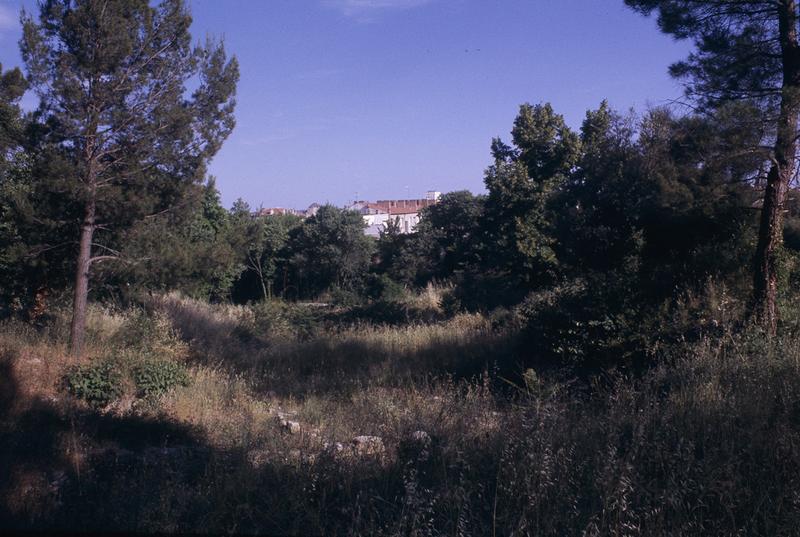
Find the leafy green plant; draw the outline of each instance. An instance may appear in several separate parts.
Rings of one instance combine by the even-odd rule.
[[[393,280],[388,276],[384,274],[377,275],[371,273],[366,279],[364,290],[364,295],[373,300],[380,300],[392,302],[398,302],[403,300],[406,296],[405,288],[399,283]]]
[[[122,393],[122,376],[113,363],[109,362],[104,362],[100,364],[77,367],[67,374],[66,381],[68,391],[76,397],[85,401],[95,407],[102,407],[117,399]]]
[[[451,317],[464,310],[461,300],[453,290],[448,290],[443,295],[441,301],[441,307],[447,317]]]
[[[363,298],[355,291],[344,287],[336,286],[332,286],[327,293],[327,298],[330,303],[337,306],[347,308],[356,306],[363,303]]]
[[[136,366],[133,370],[133,379],[140,395],[146,397],[159,397],[167,393],[177,386],[187,386],[189,382],[188,374],[185,368],[182,364],[172,361],[164,360],[151,360]]]

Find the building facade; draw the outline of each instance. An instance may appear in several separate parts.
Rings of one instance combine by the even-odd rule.
[[[400,233],[406,234],[413,233],[419,221],[421,210],[438,202],[441,195],[439,191],[429,191],[425,198],[415,199],[381,200],[374,202],[360,200],[353,203],[345,208],[357,211],[361,214],[366,225],[365,234],[376,237],[387,230],[390,222],[394,222],[398,227]]]

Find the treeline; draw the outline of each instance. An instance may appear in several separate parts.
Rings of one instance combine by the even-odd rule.
[[[606,361],[640,354],[661,340],[714,328],[721,315],[742,321],[752,316],[770,333],[776,332],[780,302],[790,300],[796,278],[800,231],[797,198],[787,194],[795,164],[795,141],[788,146],[779,120],[792,93],[736,92],[723,84],[743,84],[758,71],[764,84],[788,84],[775,64],[744,65],[737,79],[716,80],[735,66],[725,54],[744,55],[748,46],[733,39],[754,24],[772,38],[778,35],[774,10],[755,19],[746,11],[732,13],[707,4],[707,19],[692,3],[627,2],[643,13],[660,10],[662,30],[702,42],[718,34],[716,45],[674,67],[674,74],[692,80],[699,112],[684,115],[663,107],[638,116],[615,112],[604,101],[575,132],[549,104],[521,105],[508,142],[491,141],[492,163],[485,172],[486,196],[454,191],[424,211],[416,232],[407,236],[392,226],[376,241],[365,236],[359,214],[327,205],[305,221],[292,216],[259,217],[241,200],[227,211],[205,168],[232,129],[238,66],[218,42],[192,47],[189,12],[181,0],[167,0],[158,5],[121,0],[107,4],[92,2],[44,2],[37,18],[24,14],[21,50],[27,71],[0,71],[0,304],[4,315],[40,316],[47,310],[48,296],[73,295],[72,352],[80,355],[87,298],[127,300],[143,292],[174,290],[213,301],[320,300],[349,304],[397,300],[403,291],[436,282],[451,287],[444,304],[446,311],[512,309],[531,334],[537,356]],[[31,88],[41,99],[36,112],[22,114],[18,100]]]
[[[120,258],[99,266],[92,295],[98,299],[128,300],[144,292],[176,290],[197,298],[240,303],[273,299],[322,300],[348,305],[402,300],[403,289],[416,289],[434,283],[450,286],[443,305],[448,312],[514,307],[530,334],[531,355],[560,361],[604,363],[640,357],[660,341],[714,330],[720,323],[745,319],[752,285],[752,270],[765,158],[758,146],[757,110],[733,104],[710,115],[679,115],[667,109],[654,109],[640,117],[616,112],[605,103],[588,112],[577,133],[548,105],[521,105],[508,143],[496,138],[491,144],[492,165],[485,172],[486,195],[461,191],[444,194],[438,204],[424,209],[416,233],[404,234],[391,224],[378,240],[365,236],[359,213],[327,205],[306,220],[293,215],[260,216],[241,199],[228,211],[222,205],[213,178],[189,191],[181,204],[132,226],[109,243]],[[45,294],[69,289],[74,246],[50,247],[55,227],[46,227],[35,214],[56,214],[51,197],[33,198],[28,154],[20,153],[3,174],[4,211],[2,228],[4,300],[8,311],[34,312]],[[793,197],[785,228],[782,300],[791,300],[792,283],[800,276],[796,260],[800,251],[800,211]]]

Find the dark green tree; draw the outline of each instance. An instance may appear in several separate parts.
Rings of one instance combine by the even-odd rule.
[[[665,297],[665,288],[699,293],[708,281],[724,285],[737,302],[750,302],[752,274],[750,262],[757,239],[757,213],[754,209],[758,196],[749,181],[763,164],[763,158],[750,150],[758,141],[760,133],[752,127],[751,118],[754,111],[740,103],[718,109],[711,115],[678,117],[665,110],[654,111],[643,120],[639,142],[642,159],[642,181],[649,195],[640,198],[638,216],[645,243],[642,255],[640,287],[652,297]]]
[[[376,266],[374,268],[378,273],[383,274],[396,281],[410,284],[414,283],[418,272],[417,267],[408,267],[408,260],[404,255],[408,246],[414,237],[408,234],[402,234],[398,220],[388,219],[385,228],[380,233],[376,244],[377,254]],[[424,255],[419,255],[417,259],[422,259]]]
[[[425,208],[421,211],[419,224],[416,229],[417,235],[415,246],[418,254],[427,257],[429,265],[427,279],[447,280],[477,265],[480,248],[483,246],[480,226],[484,208],[484,196],[476,196],[467,190],[445,193],[436,204]]]
[[[223,45],[209,41],[203,46],[192,47],[190,32],[191,17],[183,0],[165,0],[154,7],[146,0],[47,0],[41,3],[38,21],[23,12],[22,52],[29,80],[41,99],[39,114],[47,129],[41,140],[70,165],[50,179],[54,187],[73,200],[80,213],[72,216],[79,245],[76,254],[73,311],[70,341],[71,353],[78,356],[82,350],[90,275],[94,264],[123,257],[113,238],[148,216],[166,212],[180,202],[188,187],[203,180],[206,165],[234,126],[233,108],[238,69],[235,59],[227,60]],[[197,87],[188,91],[189,83]]]
[[[295,287],[294,291],[297,296],[313,297],[328,289],[335,288],[357,292],[368,272],[375,247],[374,240],[364,234],[365,224],[361,215],[355,211],[340,209],[330,205],[325,205],[313,216],[306,219],[303,224],[291,232],[287,247],[290,254],[290,263],[293,276],[290,285]]]
[[[565,123],[562,116],[555,113],[549,104],[537,105],[523,104],[515,121],[512,132],[513,148],[498,139],[492,141],[492,152],[495,162],[485,173],[485,183],[489,193],[486,200],[483,223],[486,249],[482,254],[484,273],[494,279],[496,285],[505,287],[510,297],[518,299],[534,288],[552,283],[558,278],[558,260],[554,249],[553,220],[550,205],[554,195],[566,183],[578,160],[581,140]]]
[[[634,135],[635,118],[623,116],[612,110],[604,100],[598,109],[587,111],[580,132],[580,154],[575,168],[556,194],[552,206],[557,244],[554,248],[565,272],[576,274],[594,270],[605,271],[619,268],[625,259],[636,252],[640,239],[637,230],[639,209],[643,200],[650,195],[639,174],[639,154]]]
[[[4,172],[9,164],[13,162],[14,154],[21,148],[24,123],[19,105],[19,101],[27,88],[27,83],[21,71],[17,68],[3,72],[2,64],[0,64],[0,173]]]
[[[101,265],[96,274],[98,280],[106,282],[109,294],[158,290],[176,290],[200,299],[216,301],[228,299],[234,281],[244,269],[242,257],[243,241],[227,210],[223,207],[212,176],[205,185],[196,185],[186,192],[180,205],[173,206],[171,210],[137,223],[124,234],[124,257],[130,262]]]
[[[0,64],[0,301],[5,303],[5,310],[14,298],[18,303],[20,287],[24,288],[25,272],[24,259],[31,246],[25,242],[30,238],[25,228],[29,222],[30,184],[30,175],[26,157],[21,151],[23,144],[23,119],[19,105],[19,101],[26,89],[27,84],[20,70],[15,68],[4,72]]]
[[[686,82],[686,94],[704,108],[714,108],[729,101],[746,101],[761,109],[761,119],[769,128],[764,142],[771,143],[770,168],[766,178],[758,239],[755,255],[752,309],[755,316],[769,333],[776,333],[779,315],[777,302],[783,232],[783,223],[789,185],[796,169],[798,114],[800,110],[800,43],[798,39],[798,24],[800,17],[797,0],[626,0],[626,4],[646,16],[657,11],[660,30],[677,38],[694,40],[695,50],[687,59],[670,66],[670,73]]]
[[[259,291],[259,299],[270,300],[281,283],[277,281],[281,273],[280,269],[286,269],[285,251],[291,231],[301,225],[302,220],[298,215],[284,214],[261,216],[237,212],[235,206],[233,210],[235,233],[243,242],[242,250],[244,257],[243,263],[245,270],[236,283],[238,300],[246,300],[254,298],[247,290],[254,281]]]

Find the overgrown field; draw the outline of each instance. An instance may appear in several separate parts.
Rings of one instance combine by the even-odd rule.
[[[524,341],[516,336],[512,315],[491,318],[471,313],[445,317],[432,297],[388,314],[383,324],[365,321],[377,313],[275,302],[251,307],[214,306],[167,294],[123,310],[92,308],[87,353],[82,364],[71,363],[64,348],[69,319],[58,313],[37,327],[11,320],[0,326],[0,527],[9,529],[319,535],[793,535],[800,526],[800,338],[766,341],[753,333],[672,345],[643,373],[609,372],[579,379],[559,371],[526,370]]]

